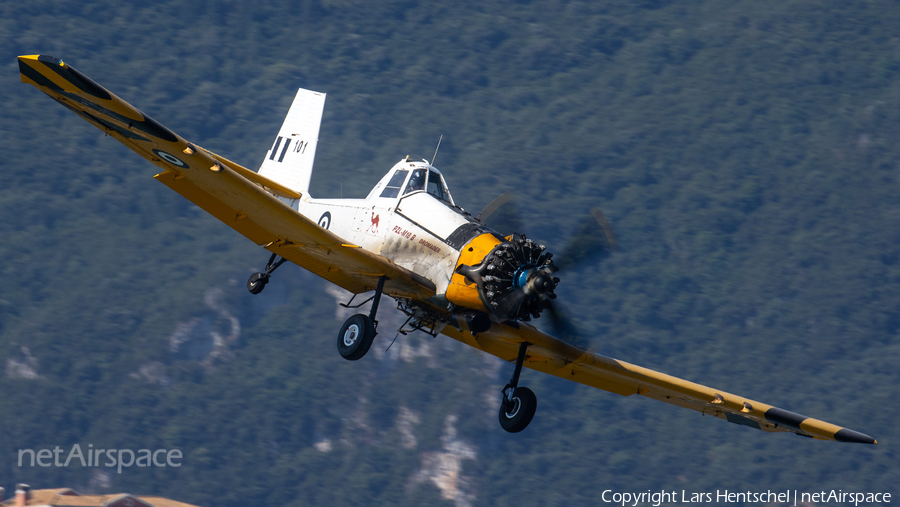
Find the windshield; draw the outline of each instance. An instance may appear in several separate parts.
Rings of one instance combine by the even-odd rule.
[[[412,174],[405,190],[404,195],[417,191],[425,189],[426,171],[425,169],[415,169]]]

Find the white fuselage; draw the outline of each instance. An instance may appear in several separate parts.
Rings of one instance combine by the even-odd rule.
[[[389,259],[397,264],[429,279],[435,284],[437,297],[445,294],[462,248],[469,235],[454,232],[475,229],[474,219],[454,204],[438,171],[426,163],[405,160],[396,164],[373,189],[365,199],[314,199],[305,194],[304,198],[289,202],[296,210],[348,242]],[[416,176],[428,176],[427,188],[423,178],[420,189],[416,183]]]

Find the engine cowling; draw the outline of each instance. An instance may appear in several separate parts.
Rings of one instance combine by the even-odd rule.
[[[528,320],[539,317],[545,306],[545,301],[556,297],[554,291],[560,280],[552,275],[558,270],[552,260],[552,254],[545,251],[545,247],[536,243],[522,235],[514,234],[504,241],[500,241],[494,236],[474,238],[464,249],[447,293],[448,298],[451,302],[472,308],[473,296],[477,295],[477,301],[499,320]]]

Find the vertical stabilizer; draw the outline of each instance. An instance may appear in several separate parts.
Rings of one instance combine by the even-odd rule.
[[[259,170],[260,174],[295,191],[306,193],[309,187],[326,94],[303,89],[299,89],[282,126],[278,133]]]

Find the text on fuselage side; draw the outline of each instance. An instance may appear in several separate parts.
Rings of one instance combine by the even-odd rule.
[[[394,233],[399,235],[411,241],[415,240],[417,236],[416,234],[399,226],[394,226],[392,230]],[[441,248],[438,246],[428,241],[421,237],[417,243],[437,253],[441,253]]]

